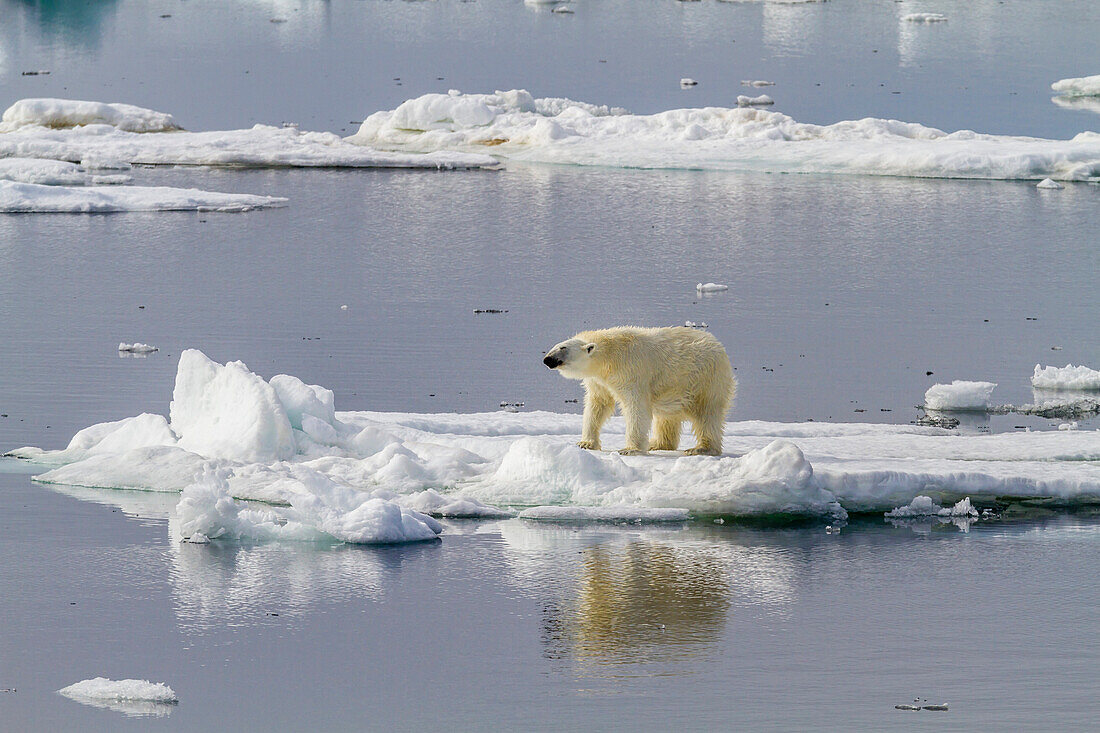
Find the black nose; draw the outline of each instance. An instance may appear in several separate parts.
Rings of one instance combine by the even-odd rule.
[[[549,368],[553,369],[559,366],[563,363],[560,359],[551,355],[549,355],[544,358],[543,363]]]

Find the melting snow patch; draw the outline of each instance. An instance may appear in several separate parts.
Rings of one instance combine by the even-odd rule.
[[[984,411],[989,409],[991,396],[993,391],[997,385],[991,382],[954,380],[951,384],[937,384],[928,389],[925,395],[925,409],[944,411]]]
[[[1093,75],[1093,76],[1063,79],[1055,82],[1051,85],[1051,90],[1070,96],[1095,96],[1100,95],[1100,75]]]
[[[1065,188],[1064,186],[1050,178],[1046,178],[1036,184],[1036,188],[1057,190]]]
[[[1068,363],[1065,367],[1043,366],[1036,364],[1031,379],[1032,386],[1039,389],[1052,390],[1069,390],[1092,391],[1100,390],[1100,370],[1095,370],[1083,365],[1077,366]]]

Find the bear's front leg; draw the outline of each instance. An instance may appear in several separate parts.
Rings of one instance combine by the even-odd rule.
[[[623,395],[622,409],[624,418],[626,422],[626,446],[618,452],[622,455],[646,454],[649,444],[649,432],[652,421],[652,411],[648,400],[636,394]]]
[[[585,396],[583,419],[582,438],[577,446],[590,450],[601,450],[600,435],[602,427],[611,416],[614,410],[615,402],[613,396],[608,390],[592,380],[584,380]]]

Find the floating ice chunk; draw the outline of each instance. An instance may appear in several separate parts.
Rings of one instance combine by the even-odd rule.
[[[396,503],[356,489],[339,485],[319,473],[300,468],[295,474],[301,486],[289,495],[290,508],[280,509],[250,506],[233,499],[225,472],[207,472],[202,479],[184,489],[177,509],[182,537],[188,539],[194,537],[201,542],[220,539],[233,540],[320,540],[329,539],[358,544],[380,544],[414,542],[435,539],[442,531],[442,525],[427,515],[401,507]]]
[[[681,88],[689,88],[698,85],[698,83],[695,79],[685,77],[680,79],[680,84]]]
[[[570,8],[564,4],[558,4],[550,11],[556,14],[574,14],[575,11]]]
[[[1052,390],[1068,390],[1091,391],[1100,390],[1100,370],[1095,370],[1083,365],[1075,366],[1069,363],[1065,367],[1045,366],[1036,363],[1031,381],[1032,386],[1039,389]]]
[[[592,106],[566,100],[537,100],[524,90],[486,94],[428,95],[404,102],[394,110],[372,113],[349,141],[412,151],[485,151],[488,146],[500,158],[544,163],[651,168],[684,168],[714,170],[765,170],[773,172],[832,173],[954,178],[1086,180],[1100,175],[1100,132],[1083,132],[1068,141],[980,134],[964,130],[950,134],[918,124],[882,119],[848,120],[825,126],[800,123],[780,113],[754,107],[675,109],[650,115],[598,114]]]
[[[751,97],[746,95],[738,95],[736,100],[739,107],[765,106],[774,104],[774,100],[769,96],[763,94],[755,97]]]
[[[517,515],[523,519],[568,522],[630,522],[643,523],[666,522],[681,522],[690,519],[689,510],[678,508],[654,508],[629,505],[594,507],[572,506],[539,506],[524,510]]]
[[[164,683],[154,683],[147,680],[128,679],[116,680],[98,677],[79,682],[59,690],[59,694],[81,703],[112,710],[131,716],[163,716],[169,714],[173,706],[178,703],[178,698],[173,690]]]
[[[25,126],[38,126],[60,129],[99,124],[108,125],[119,130],[136,133],[176,131],[182,129],[170,115],[131,105],[115,103],[110,104],[97,102],[44,98],[32,98],[17,101],[5,111],[0,122],[0,132],[8,132]]]
[[[94,187],[76,187],[27,183],[0,180],[0,213],[105,213],[135,211],[207,211],[240,212],[285,205],[287,199],[257,195],[220,193],[191,189],[127,186],[106,190]]]
[[[118,351],[123,352],[140,353],[144,354],[159,351],[158,347],[138,342],[133,343],[119,342]]]
[[[412,494],[395,496],[394,500],[407,508],[432,516],[455,518],[502,518],[514,516],[514,512],[489,505],[477,500],[461,495],[442,494],[434,489],[429,489]]]
[[[730,287],[727,285],[710,282],[707,283],[698,283],[696,287],[697,292],[704,293],[709,293],[727,291]]]
[[[291,423],[275,389],[239,361],[218,365],[198,350],[188,349],[181,354],[170,410],[171,428],[179,437],[179,446],[207,458],[223,458],[248,462],[266,462],[288,459],[296,453]]]
[[[951,507],[943,507],[935,503],[930,496],[918,495],[906,506],[899,507],[885,513],[886,518],[905,518],[931,516],[948,517],[978,517],[978,512],[972,505],[969,497],[960,500]]]
[[[1093,76],[1063,79],[1055,82],[1051,85],[1051,90],[1070,96],[1095,96],[1100,95],[1100,75],[1093,75]]]
[[[949,384],[935,384],[927,390],[925,396],[925,407],[932,410],[949,411],[982,411],[990,409],[991,394],[997,385],[991,382],[956,380]]]
[[[1065,431],[1074,431],[1079,429],[1079,423],[1076,421],[1066,423],[1062,423],[1058,425],[1058,430]]]
[[[0,158],[0,180],[46,185],[78,186],[87,184],[90,177],[82,168],[74,163],[64,161],[27,158]]]
[[[764,80],[742,80],[741,83],[744,86],[759,87],[774,86],[775,82]]]
[[[906,22],[921,23],[931,23],[944,22],[948,20],[947,16],[939,13],[925,12],[919,13],[912,13],[902,16],[901,20]]]
[[[1050,178],[1046,178],[1036,184],[1036,188],[1057,190],[1065,188],[1064,186]]]

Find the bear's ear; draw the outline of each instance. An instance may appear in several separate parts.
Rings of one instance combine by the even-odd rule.
[[[586,353],[590,354],[594,351],[596,347],[595,343],[590,342],[584,345],[584,349]]]

